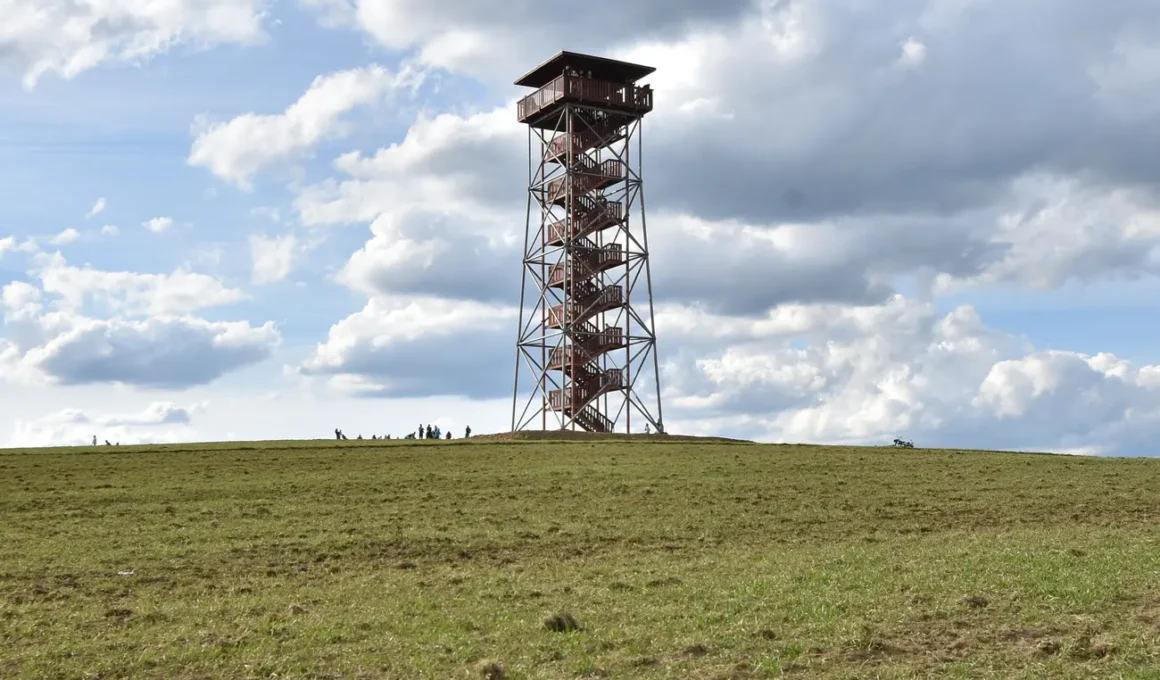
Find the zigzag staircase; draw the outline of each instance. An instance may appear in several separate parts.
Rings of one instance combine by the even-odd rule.
[[[564,331],[563,343],[552,350],[546,369],[560,371],[568,378],[565,388],[550,391],[549,400],[552,409],[571,417],[574,423],[590,432],[611,432],[615,424],[596,406],[600,397],[626,388],[625,376],[621,368],[601,368],[607,353],[627,347],[621,327],[601,327],[602,314],[624,306],[625,300],[622,285],[603,285],[603,272],[626,264],[621,244],[598,245],[600,232],[624,223],[623,205],[601,196],[603,190],[625,179],[624,165],[617,159],[598,161],[588,154],[624,138],[623,128],[614,125],[598,112],[585,112],[574,117],[573,133],[558,135],[549,145],[548,160],[565,166],[569,173],[547,184],[547,202],[567,208],[568,217],[548,226],[547,243],[553,246],[569,246],[563,260],[550,268],[546,285],[562,290],[564,302],[549,309],[547,327]],[[573,181],[569,195],[568,177]]]

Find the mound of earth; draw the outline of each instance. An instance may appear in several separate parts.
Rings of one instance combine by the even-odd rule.
[[[492,441],[615,441],[619,440],[634,441],[663,442],[743,443],[752,444],[752,441],[719,437],[701,437],[684,435],[658,434],[593,433],[582,431],[559,430],[548,430],[544,431],[528,431],[510,432],[473,436],[471,440]]]

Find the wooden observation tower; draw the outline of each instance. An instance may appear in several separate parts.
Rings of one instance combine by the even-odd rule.
[[[513,430],[576,429],[599,433],[645,431],[664,432],[641,171],[643,116],[653,109],[653,90],[636,82],[655,71],[651,67],[563,51],[515,82],[536,90],[518,102],[518,120],[529,129],[529,190],[513,403]]]

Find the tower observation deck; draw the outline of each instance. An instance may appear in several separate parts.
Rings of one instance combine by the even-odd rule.
[[[513,430],[566,429],[603,433],[663,430],[651,278],[641,172],[643,116],[653,109],[653,89],[637,82],[655,70],[649,66],[563,51],[523,76],[515,85],[535,88],[517,104],[517,121],[528,126],[529,188],[513,401]]]

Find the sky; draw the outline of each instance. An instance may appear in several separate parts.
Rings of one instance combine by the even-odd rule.
[[[484,434],[509,428],[526,198],[527,132],[515,118],[516,78],[562,48],[652,65],[656,108],[645,120],[643,166],[665,423],[669,432],[785,442],[888,444],[897,436],[919,445],[1114,455],[1160,455],[1160,34],[1160,4],[1152,0],[716,0],[594,0],[578,15],[572,3],[463,0],[6,0],[0,14],[0,446],[270,439],[403,435],[426,423]]]

